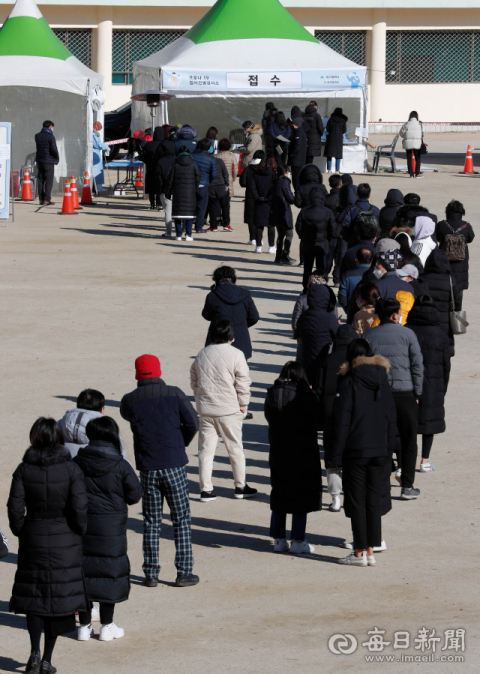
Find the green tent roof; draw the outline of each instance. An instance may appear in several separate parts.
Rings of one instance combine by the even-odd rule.
[[[318,43],[315,37],[308,32],[283,6],[279,0],[218,0],[215,4],[196,25],[191,28],[184,36],[197,44],[201,43],[227,40],[264,38],[301,40]]]

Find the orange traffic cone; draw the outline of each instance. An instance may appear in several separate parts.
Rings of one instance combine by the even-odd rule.
[[[475,174],[472,155],[471,146],[469,145],[468,144],[466,156],[465,160],[464,171],[459,173],[466,174],[471,174],[469,175]]]
[[[90,173],[86,172],[84,178],[83,187],[82,191],[81,204],[93,204],[91,189],[90,184],[89,174]]]
[[[31,201],[34,199],[32,191],[30,178],[28,169],[24,169],[24,174],[22,190],[21,199],[23,201]]]
[[[80,207],[78,197],[78,192],[76,184],[76,180],[75,176],[72,176],[70,180],[71,185],[71,189],[72,201],[74,210],[84,210]]]
[[[412,171],[415,176],[416,173],[416,162],[414,152],[412,151],[411,155]]]
[[[57,214],[73,214],[77,215],[79,213],[76,213],[73,206],[73,202],[70,187],[70,182],[68,178],[66,180],[62,211]]]
[[[143,189],[143,170],[142,168],[138,168],[135,183],[135,187],[142,187]]]

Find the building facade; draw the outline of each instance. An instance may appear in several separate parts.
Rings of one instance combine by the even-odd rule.
[[[398,122],[404,120],[412,109],[418,110],[423,122],[478,122],[480,117],[480,0],[344,0],[341,8],[335,6],[339,0],[282,0],[283,4],[293,16],[320,40],[353,61],[368,67],[370,112],[370,121]],[[132,63],[159,50],[180,36],[200,19],[213,4],[211,0],[139,0],[133,4],[131,0],[72,0],[67,4],[57,4],[59,0],[39,2],[39,9],[58,36],[75,56],[105,77],[106,109],[115,109],[127,102],[131,94]],[[0,0],[0,21],[4,22],[11,9],[12,3]],[[248,15],[244,21],[255,23],[255,17]]]

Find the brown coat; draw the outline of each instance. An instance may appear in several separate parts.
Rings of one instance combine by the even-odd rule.
[[[377,318],[374,305],[364,305],[362,309],[355,313],[352,324],[355,330],[360,337],[373,326],[373,324]]]
[[[242,168],[246,168],[250,163],[252,159],[255,152],[262,149],[262,128],[260,124],[256,124],[252,130],[246,138],[245,143],[246,151],[243,152],[242,157]]]
[[[226,167],[229,175],[229,191],[230,197],[234,197],[234,185],[238,172],[238,155],[232,153],[227,151],[218,152],[216,156],[224,161]]]

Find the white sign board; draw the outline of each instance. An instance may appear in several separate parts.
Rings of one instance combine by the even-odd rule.
[[[301,72],[281,71],[276,72],[241,72],[227,73],[227,89],[248,90],[253,92],[256,90],[289,90],[302,88],[302,76]]]
[[[0,123],[0,219],[8,219],[9,215],[10,178],[10,167],[11,163],[10,159],[11,151],[11,123]]]

